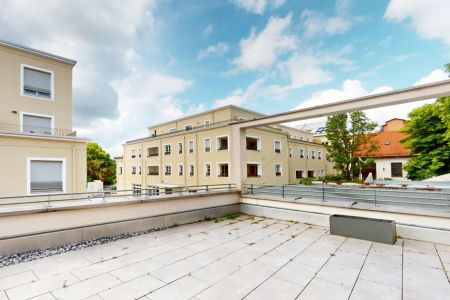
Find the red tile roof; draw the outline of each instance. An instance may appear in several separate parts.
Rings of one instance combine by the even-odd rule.
[[[377,142],[378,146],[378,149],[370,153],[367,157],[403,157],[412,156],[409,149],[405,148],[403,144],[399,141],[405,137],[405,134],[397,131],[388,131],[386,132],[379,132],[375,134],[374,138]]]

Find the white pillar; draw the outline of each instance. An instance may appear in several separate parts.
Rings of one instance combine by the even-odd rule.
[[[241,128],[235,125],[231,125],[230,142],[230,157],[231,155],[230,164],[230,182],[236,184],[238,189],[242,189],[242,184],[246,179],[246,129]]]

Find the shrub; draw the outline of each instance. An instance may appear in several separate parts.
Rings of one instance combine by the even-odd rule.
[[[302,178],[299,183],[305,185],[312,185],[312,179],[310,178]]]

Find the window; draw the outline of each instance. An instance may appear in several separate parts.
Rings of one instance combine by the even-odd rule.
[[[309,158],[308,151],[308,150],[305,151],[306,155],[306,158]]]
[[[308,170],[308,174],[307,172],[308,176],[308,178],[314,178],[315,176],[315,171],[313,170]]]
[[[164,144],[164,154],[166,155],[170,155],[171,153],[171,146],[170,144],[166,144],[165,146]]]
[[[148,186],[147,193],[150,196],[158,196],[160,193],[160,191],[158,187]]]
[[[390,141],[386,141],[385,140],[384,145],[390,145]]]
[[[189,153],[192,153],[190,154],[194,153],[194,141],[190,140],[192,141],[187,142],[189,143]]]
[[[318,158],[319,160],[323,157],[321,157],[321,153],[322,152],[318,151]]]
[[[159,155],[158,151],[159,153],[159,148],[157,147],[149,147],[151,148],[147,148],[147,157],[152,157],[157,156]]]
[[[182,142],[178,142],[178,153],[181,154],[183,153],[183,143]]]
[[[204,126],[209,126],[210,124],[210,120],[205,120],[204,122]]]
[[[119,167],[119,175],[122,175],[123,173],[123,167]]]
[[[274,141],[274,149],[275,153],[281,153],[281,141]]]
[[[184,127],[186,131],[192,130],[193,128],[193,127],[190,123],[189,125],[185,125]]]
[[[205,138],[204,141],[204,152],[211,152],[211,139],[209,138]]]
[[[136,168],[137,170],[136,166],[132,166],[132,175],[135,175],[136,173]]]
[[[131,150],[131,158],[135,158],[136,156],[136,150],[132,149],[134,150]]]
[[[261,140],[260,138],[250,137],[247,136],[246,139],[246,148],[247,150],[260,151],[261,149]]]
[[[142,156],[142,150],[140,149],[138,149],[138,157],[141,158]]]
[[[194,172],[195,168],[193,164],[192,164],[190,164],[189,167],[189,176],[192,177],[196,174]]]
[[[300,158],[304,158],[304,149],[301,149],[300,152]]]
[[[228,163],[219,163],[218,166],[218,177],[228,177],[229,173],[229,168]]]
[[[402,163],[401,162],[399,163],[391,163],[391,177],[403,177],[402,167]]]
[[[314,159],[315,159],[315,151],[311,151],[311,158]]]
[[[292,157],[292,151],[293,151],[291,146],[290,148],[289,146],[289,157]]]
[[[178,174],[179,176],[183,176],[183,165],[178,165]]]
[[[159,166],[155,165],[151,166],[147,166],[147,175],[153,176],[158,175],[159,175]]]
[[[21,132],[29,133],[44,134],[51,135],[52,133],[53,121],[53,117],[49,116],[36,115],[28,114],[23,113],[22,115],[21,113]]]
[[[28,190],[29,194],[38,193],[42,193],[65,192],[65,159],[56,159],[54,160],[33,158],[28,160],[28,176],[29,180],[28,185]]]
[[[22,65],[22,69],[22,89],[21,94],[24,95],[38,97],[53,100],[53,72],[30,67]]]
[[[205,165],[205,177],[210,177],[211,175],[211,165],[212,164],[208,163],[206,164]]]
[[[275,174],[277,177],[282,175],[282,165],[280,164],[275,164]]]
[[[170,176],[171,174],[171,165],[165,165],[164,168],[165,172],[165,176]]]
[[[140,184],[133,184],[132,188],[133,190],[133,196],[138,197],[139,195],[140,197],[142,193],[142,189]]]
[[[169,131],[169,133],[173,133],[176,132],[176,128],[171,128]]]
[[[226,136],[222,136],[224,137],[217,137],[217,150],[228,150],[228,137]]]
[[[138,166],[138,174],[141,175],[142,173],[142,167],[140,166]]]
[[[303,141],[304,139],[304,137],[302,135],[299,139],[301,140],[299,141]]]
[[[257,177],[261,176],[261,168],[260,164],[254,163],[248,163],[247,166],[247,177]]]
[[[304,178],[303,177],[303,171],[301,170],[296,170],[296,179]]]

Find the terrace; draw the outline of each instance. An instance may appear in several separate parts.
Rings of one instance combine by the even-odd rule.
[[[0,269],[0,295],[6,299],[106,299],[355,299],[446,299],[450,294],[449,276],[450,260],[450,246],[403,239],[399,239],[394,246],[330,235],[327,228],[294,222],[242,215],[174,227],[97,246],[9,266]]]

